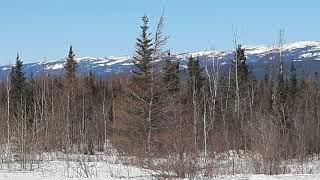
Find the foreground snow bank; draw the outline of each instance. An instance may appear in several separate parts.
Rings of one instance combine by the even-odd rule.
[[[122,160],[124,157],[120,156],[110,143],[105,149],[109,150],[100,154],[97,151],[95,155],[72,154],[67,154],[60,152],[56,152],[37,154],[29,154],[22,157],[14,158],[16,155],[10,152],[10,148],[7,146],[0,147],[0,180],[51,180],[80,179],[94,179],[98,180],[113,179],[152,179],[153,171],[129,165]],[[24,162],[23,159],[27,159]]]
[[[90,179],[100,180],[111,179],[109,180],[118,179],[158,179],[162,172],[157,172],[153,170],[146,169],[131,165],[135,157],[120,156],[114,148],[108,147],[113,151],[102,153],[96,153],[96,155],[70,154],[66,154],[58,152],[28,155],[29,160],[25,163],[17,161],[9,161],[13,158],[6,158],[11,156],[9,152],[5,153],[1,153],[0,160],[0,180],[67,180],[71,179],[75,180]],[[218,154],[209,162],[203,158],[198,159],[198,172],[193,179],[235,180],[233,179],[246,180],[313,180],[320,179],[320,160],[319,156],[314,156],[303,161],[293,160],[282,162],[281,168],[283,169],[284,175],[256,175],[257,166],[255,161],[260,159],[244,152],[237,153],[234,151],[229,151],[231,152]],[[203,170],[206,163],[211,163],[213,173],[211,178],[204,177]],[[155,164],[160,163],[167,159],[154,159]],[[171,172],[167,172],[164,174],[171,174]],[[234,173],[238,175],[229,175]]]
[[[145,179],[152,179],[152,171],[132,166],[122,164],[114,161],[114,157],[106,157],[106,156],[102,159],[97,158],[93,161],[88,160],[88,159],[81,156],[74,156],[69,159],[59,160],[46,160],[42,162],[38,162],[32,165],[34,167],[30,168],[30,164],[28,165],[26,170],[22,170],[21,165],[17,163],[7,164],[2,164],[0,172],[0,179],[11,180],[53,180],[76,179],[118,179],[122,178]],[[77,159],[73,158],[77,157]]]
[[[153,171],[133,166],[127,165],[124,163],[120,163],[116,157],[112,156],[104,156],[99,159],[99,156],[91,157],[93,161],[88,160],[87,158],[85,163],[82,155],[73,155],[63,160],[46,155],[51,158],[39,163],[33,165],[32,170],[21,170],[21,165],[16,163],[12,164],[1,164],[0,176],[0,180],[70,180],[68,179],[77,180],[91,179],[98,180],[103,180],[108,179],[112,180],[117,179],[132,179],[136,180],[145,179],[157,179]],[[195,179],[233,180],[237,179],[242,180],[315,180],[320,179],[320,174],[296,174],[274,175],[270,176],[268,175],[241,174],[237,175],[219,175],[209,178],[205,178],[200,176]]]
[[[72,178],[61,175],[57,173],[53,174],[51,174],[48,172],[39,173],[35,172],[0,172],[0,180],[55,180],[104,180],[133,179],[138,179],[136,180],[145,179],[156,179],[155,177],[149,176],[126,176],[124,173],[124,176],[114,177],[111,176],[106,173],[104,177],[103,176],[87,178],[84,177]],[[320,174],[316,174],[312,175],[308,174],[299,174],[297,175],[271,175],[273,176],[265,175],[244,175],[228,176],[224,176],[212,178],[209,179],[216,180],[319,180],[320,178]]]

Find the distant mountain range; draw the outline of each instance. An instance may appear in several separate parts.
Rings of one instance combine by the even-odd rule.
[[[320,72],[320,42],[316,41],[301,41],[283,45],[283,56],[285,63],[285,68],[289,68],[292,61],[295,63],[298,75],[308,72],[309,73]],[[103,78],[107,77],[113,74],[132,71],[133,67],[132,57],[128,56],[124,56],[116,57],[113,56],[109,57],[82,57],[76,58],[78,65],[78,73],[87,74],[91,71],[93,73],[98,77]],[[259,78],[263,77],[266,70],[271,68],[274,73],[279,65],[279,51],[277,46],[256,46],[244,45],[247,62],[250,66],[252,70],[257,76]],[[221,67],[226,67],[230,66],[231,61],[234,57],[234,52],[230,51],[212,50],[207,50],[196,52],[172,53],[171,55],[172,59],[180,59],[180,68],[182,69],[186,68],[189,56],[198,57],[201,64],[203,65],[207,62],[211,63],[213,59],[220,63]],[[65,59],[60,59],[47,62],[37,62],[24,64],[23,69],[27,76],[28,77],[35,77],[45,73],[53,76],[62,74],[64,69]],[[5,65],[0,67],[0,78],[4,79],[11,70],[11,65]]]

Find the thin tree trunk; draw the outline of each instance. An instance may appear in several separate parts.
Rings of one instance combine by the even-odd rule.
[[[196,89],[195,82],[195,78],[193,75],[193,97],[192,95],[193,103],[193,128],[194,142],[194,146],[196,150],[197,148],[197,110],[196,95],[197,94]]]
[[[207,155],[207,122],[206,120],[207,116],[206,112],[207,114],[206,106],[207,102],[206,104],[206,100],[204,100],[204,106],[203,121],[203,125],[204,141],[204,156],[206,161]]]
[[[10,126],[10,94],[11,86],[9,78],[9,76],[7,76],[7,82],[6,86],[7,96],[7,123],[6,121],[7,125],[7,143],[10,144],[10,129],[11,131]]]

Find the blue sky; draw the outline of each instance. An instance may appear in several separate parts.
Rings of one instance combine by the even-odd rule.
[[[51,60],[65,57],[68,51],[68,46],[73,45],[76,51],[77,56],[91,56],[132,55],[134,51],[135,39],[139,33],[140,17],[145,14],[149,16],[151,22],[150,26],[154,27],[164,7],[165,9],[165,31],[170,37],[166,48],[175,51],[188,51],[209,49],[213,48],[226,50],[232,48],[232,27],[235,27],[240,35],[240,42],[247,44],[271,44],[277,41],[277,34],[280,29],[285,29],[285,41],[290,42],[300,40],[320,40],[320,0],[314,0],[303,1],[299,0],[244,0],[240,1],[236,0],[2,0],[0,4],[0,64],[7,64],[14,61],[16,52],[20,53],[23,60],[27,62],[34,62],[46,58]]]

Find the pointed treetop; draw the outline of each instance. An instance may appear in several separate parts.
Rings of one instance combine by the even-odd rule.
[[[16,69],[15,67],[16,70],[21,69],[22,69],[23,62],[21,61],[19,53],[18,54],[17,52],[15,65]]]
[[[75,54],[71,45],[69,51],[66,61],[67,59],[67,61],[64,67],[65,69],[66,76],[70,79],[71,78],[75,78],[77,69],[77,63],[75,59]]]
[[[140,26],[142,33],[141,31],[140,37],[137,38],[136,47],[135,53],[136,51],[136,53],[134,57],[133,56],[133,61],[136,69],[134,72],[134,78],[136,81],[143,82],[149,82],[153,73],[152,69],[154,65],[153,63],[153,59],[152,54],[154,53],[154,49],[152,48],[153,44],[152,42],[153,40],[150,36],[151,33],[148,32],[148,21],[149,21],[147,16],[143,16],[142,19],[142,25]]]
[[[142,18],[143,24],[144,25],[148,24],[149,20],[148,16],[144,15]]]
[[[73,49],[71,44],[70,47],[69,54],[73,54]]]
[[[70,45],[68,56],[69,60],[71,58],[74,58],[75,55],[72,45]]]
[[[146,42],[146,41],[151,34],[152,33],[148,33],[149,25],[148,26],[149,20],[149,18],[145,15],[141,18],[143,23],[140,27],[142,30],[141,38],[140,41],[143,40]],[[138,40],[139,42],[139,37]]]

